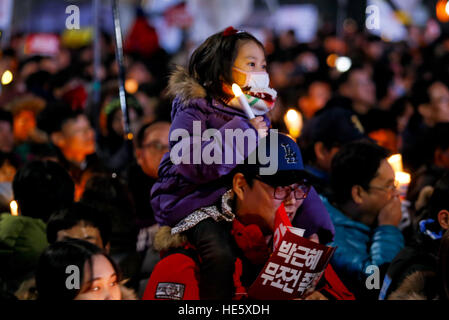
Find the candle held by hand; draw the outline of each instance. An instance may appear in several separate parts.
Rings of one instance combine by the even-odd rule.
[[[232,86],[232,90],[234,94],[237,98],[241,106],[245,112],[248,118],[251,119],[255,118],[255,116],[251,108],[250,107],[248,102],[240,87],[235,83]]]

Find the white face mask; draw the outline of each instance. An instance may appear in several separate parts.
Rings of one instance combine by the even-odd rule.
[[[269,81],[270,83],[269,74],[266,72],[248,72],[236,67],[233,67],[233,69],[241,73],[245,74],[245,82],[243,86],[242,87],[244,88],[249,87],[252,89],[258,88],[260,89],[269,88]]]

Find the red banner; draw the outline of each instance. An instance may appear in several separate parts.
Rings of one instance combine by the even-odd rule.
[[[292,227],[287,215],[283,206],[281,206],[277,213],[275,223],[276,227],[273,240],[273,253],[256,280],[248,291],[249,297],[255,299],[285,300],[299,298],[303,297],[312,292],[320,279],[330,260],[336,248],[315,243],[301,236],[305,230]]]

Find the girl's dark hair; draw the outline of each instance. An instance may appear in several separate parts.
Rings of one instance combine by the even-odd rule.
[[[110,242],[111,227],[110,216],[102,214],[98,210],[91,206],[80,202],[75,202],[70,207],[57,211],[51,215],[47,224],[47,239],[50,244],[57,242],[57,235],[59,231],[70,229],[82,222],[86,223],[87,225],[98,229],[104,246],[105,246]]]
[[[92,243],[78,239],[69,239],[52,244],[41,254],[36,271],[36,284],[39,300],[73,300],[79,294],[80,289],[69,289],[65,283],[73,283],[67,279],[71,274],[66,267],[71,266],[76,266],[79,271],[79,288],[81,288],[84,281],[84,276],[85,272],[84,268],[87,261],[92,276],[93,265],[92,264],[92,258],[96,255],[104,255],[112,265],[117,275],[118,282],[120,279],[120,275],[118,267],[112,259],[103,251]]]
[[[216,33],[205,40],[193,53],[189,62],[189,72],[190,76],[197,80],[206,90],[211,97],[227,100],[230,97],[223,91],[222,82],[232,83],[232,66],[237,56],[239,47],[245,42],[249,41],[253,41],[257,44],[264,50],[263,44],[252,35],[244,31],[226,32],[229,28],[224,31]]]

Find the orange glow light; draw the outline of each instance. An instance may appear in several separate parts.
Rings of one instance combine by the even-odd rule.
[[[439,21],[445,23],[445,22],[449,22],[449,14],[446,9],[448,2],[447,0],[439,0],[436,5],[436,15]]]
[[[137,92],[139,86],[138,82],[134,79],[127,79],[125,82],[125,89],[129,94],[133,94]]]
[[[331,54],[327,57],[326,61],[329,67],[334,68],[336,65],[336,61],[338,57],[338,55],[336,54]]]

